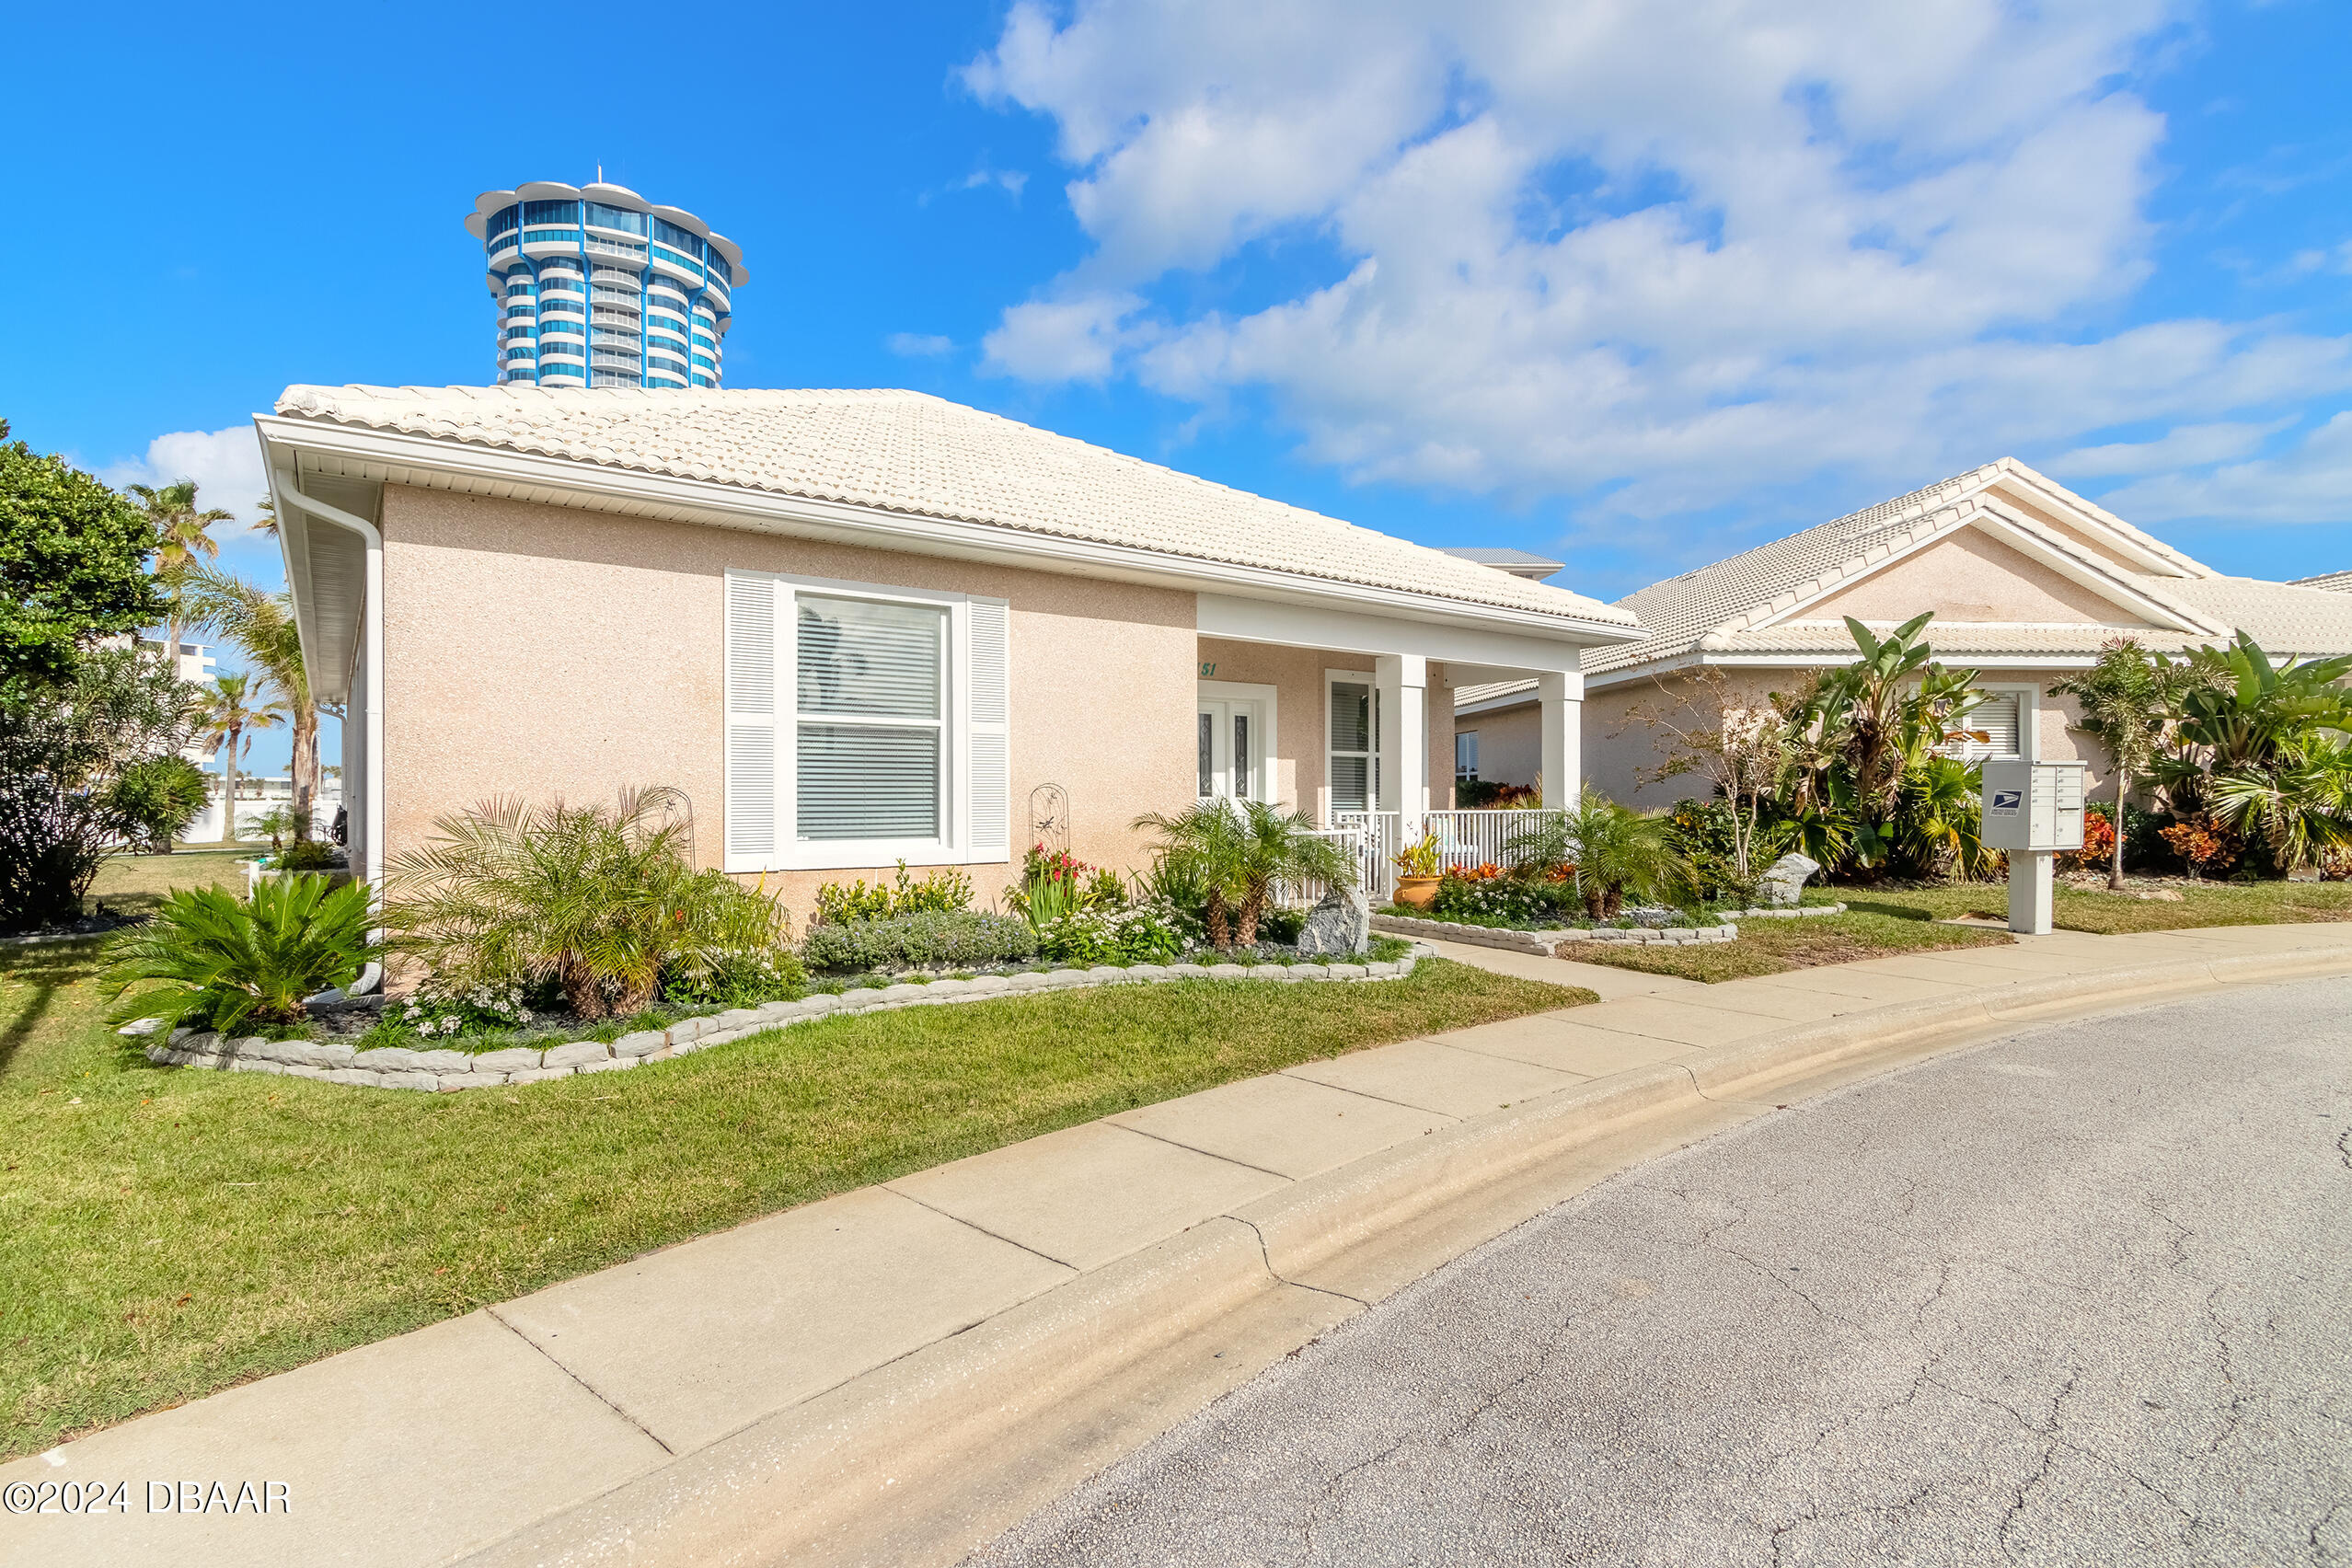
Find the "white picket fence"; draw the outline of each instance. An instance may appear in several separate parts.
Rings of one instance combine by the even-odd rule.
[[[1435,836],[1442,868],[1467,869],[1487,863],[1508,864],[1511,844],[1546,820],[1563,814],[1557,811],[1528,810],[1450,810],[1422,813],[1422,829]],[[1393,893],[1395,875],[1393,859],[1404,847],[1401,813],[1387,812],[1333,812],[1332,834],[1355,835],[1361,883],[1374,898],[1386,898]]]

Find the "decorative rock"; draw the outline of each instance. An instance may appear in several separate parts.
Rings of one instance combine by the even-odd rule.
[[[169,1044],[177,1046],[197,1032],[193,1028],[188,1027],[178,1027],[171,1031],[168,1039]]]
[[[211,1055],[219,1049],[222,1038],[218,1033],[204,1032],[192,1034],[180,1043],[179,1048],[192,1055]]]
[[[665,1049],[667,1045],[666,1036],[662,1032],[639,1032],[621,1036],[613,1043],[612,1050],[617,1057],[635,1059],[651,1055]]]
[[[1822,868],[1819,863],[1802,854],[1792,852],[1781,857],[1767,870],[1759,883],[1766,905],[1776,907],[1794,906],[1800,903],[1802,891],[1806,881]]]
[[[1632,921],[1637,928],[1652,929],[1662,928],[1674,919],[1677,912],[1665,906],[1646,905],[1637,905],[1625,909],[1624,916]]]
[[[1365,952],[1368,945],[1371,928],[1369,904],[1360,888],[1333,888],[1308,914],[1297,942],[1301,955],[1332,955],[1346,957]]]
[[[613,1056],[610,1047],[600,1042],[583,1041],[565,1043],[547,1050],[542,1056],[542,1066],[548,1068],[579,1066],[589,1063],[608,1060]]]
[[[471,1070],[478,1072],[512,1072],[536,1068],[540,1066],[541,1052],[525,1047],[511,1047],[475,1055]]]
[[[133,1038],[144,1038],[155,1034],[163,1029],[165,1021],[162,1018],[147,1018],[132,1020],[121,1027],[117,1032],[119,1035]]]

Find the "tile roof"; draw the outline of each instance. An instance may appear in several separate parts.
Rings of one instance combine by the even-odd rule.
[[[2292,580],[2289,585],[2320,589],[2342,593],[2352,593],[2352,569],[2298,580]]]
[[[1145,550],[1173,558],[1248,567],[1632,630],[1631,613],[1374,531],[915,391],[557,389],[524,386],[444,388],[291,386],[276,403],[279,414],[729,485]]]
[[[1582,659],[1587,674],[1600,674],[1705,650],[1749,655],[1842,654],[1853,646],[1841,618],[1779,620],[1794,605],[1918,542],[1960,526],[1975,508],[1974,494],[2008,474],[2062,496],[2069,493],[2012,459],[2005,459],[1646,587],[1617,602],[1639,616],[1651,636],[1638,641],[1591,650]],[[2220,574],[2149,535],[2073,497],[2097,525],[2175,564],[2182,575],[2159,576],[2127,571],[2088,550],[2081,542],[2028,517],[2003,521],[2103,573],[2117,587],[2166,607],[2187,621],[2245,630],[2275,656],[2352,652],[2352,572],[2290,584]],[[1933,645],[1963,658],[2093,653],[2109,639],[2129,634],[2150,648],[2176,651],[2220,640],[2223,637],[2134,625],[2118,606],[2118,621],[2110,625],[1939,622],[1931,633]],[[1525,679],[1456,688],[1457,706],[1518,695],[1533,688]]]

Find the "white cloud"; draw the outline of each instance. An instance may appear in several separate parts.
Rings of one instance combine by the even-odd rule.
[[[98,478],[118,490],[135,483],[160,488],[185,479],[196,481],[199,507],[225,509],[235,513],[236,523],[214,525],[213,537],[225,541],[248,528],[258,514],[258,504],[268,493],[256,429],[249,422],[211,432],[180,431],[154,438],[143,457],[121,460],[100,470]]]
[[[2252,523],[2352,525],[2352,410],[2339,412],[2278,455],[2221,466],[2204,475],[2169,474],[2146,478],[2103,498],[2103,504],[2125,516],[2150,520],[2211,519]],[[2336,563],[2324,562],[2311,571],[2328,571]]]
[[[2215,463],[2249,455],[2272,435],[2294,422],[2292,418],[2263,423],[2222,422],[2178,426],[2156,440],[2140,443],[2111,444],[2079,448],[2049,460],[2046,466],[2053,475],[2069,479],[2116,476],[2135,476]]]
[[[1092,293],[1069,301],[1028,303],[1007,309],[1000,326],[982,340],[986,359],[989,368],[1032,381],[1099,381],[1110,375],[1117,352],[1143,340],[1145,335],[1124,328],[1123,321],[1143,305],[1138,295]]]
[[[1005,315],[983,346],[993,369],[1038,382],[1131,376],[1167,395],[1211,406],[1237,388],[1268,391],[1314,455],[1360,477],[1522,495],[1580,494],[1644,516],[1705,507],[1830,471],[1901,488],[2013,451],[2127,460],[2087,438],[2138,421],[2208,427],[2177,444],[2184,463],[2236,456],[2218,431],[2262,424],[2284,402],[2352,386],[2352,340],[2298,336],[2274,325],[2183,320],[2104,329],[2150,270],[2146,209],[2165,123],[2130,86],[2133,70],[2174,22],[2173,1],[1828,0],[1801,7],[1768,0],[1519,0],[1470,7],[1431,0],[1082,0],[1066,18],[1024,0],[964,80],[983,99],[1050,116],[1090,254]],[[1330,256],[1323,274],[1233,313],[1192,305],[1205,291],[1171,276],[1251,263],[1270,243]]]
[[[890,352],[904,357],[934,357],[949,353],[955,346],[950,338],[939,335],[895,332],[885,338],[885,345]]]

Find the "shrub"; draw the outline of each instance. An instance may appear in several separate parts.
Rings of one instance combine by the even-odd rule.
[[[124,767],[110,785],[109,805],[121,822],[127,836],[158,852],[168,852],[172,840],[182,836],[208,801],[209,781],[204,774],[184,756],[176,753],[145,758]]]
[[[117,999],[111,1020],[160,1016],[168,1023],[197,1022],[228,1032],[248,1020],[285,1024],[304,1017],[306,998],[324,989],[349,984],[382,951],[369,940],[370,903],[365,886],[355,882],[331,890],[325,877],[309,875],[264,880],[248,904],[215,888],[179,890],[168,894],[152,923],[115,935],[106,949],[110,966],[105,979]]]
[[[881,969],[935,968],[956,969],[1026,961],[1040,951],[1037,934],[1025,919],[968,911],[939,912],[810,927],[801,954],[809,969],[836,973],[855,973]]]
[[[2062,870],[2104,871],[2110,868],[2116,833],[2104,809],[2093,806],[2085,809],[2083,844],[2081,850],[2063,852],[2055,858]]]
[[[331,846],[315,840],[300,839],[287,847],[274,862],[279,870],[290,871],[307,871],[326,870],[336,865],[336,858]]]
[[[681,1006],[733,1008],[755,1006],[768,1001],[798,998],[805,991],[806,971],[798,954],[780,947],[765,954],[727,956],[703,973],[674,972],[664,979],[661,994],[663,1001]]]
[[[1039,932],[1040,954],[1049,961],[1080,966],[1106,963],[1166,963],[1180,957],[1185,946],[1184,932],[1171,913],[1145,905],[1132,908],[1078,910],[1053,922]]]
[[[2171,847],[2196,877],[2210,876],[2228,870],[2239,859],[2245,844],[2242,836],[2204,813],[2177,821],[2160,830],[2160,836]]]
[[[1689,886],[1689,871],[1670,845],[1665,816],[1648,816],[1587,789],[1575,807],[1544,818],[1512,839],[1508,850],[1513,867],[1524,875],[1547,872],[1563,865],[1574,867],[1577,889],[1590,917],[1597,920],[1617,917],[1628,896],[1638,900],[1668,900]]]
[[[1540,805],[1540,791],[1532,787],[1474,779],[1458,779],[1455,786],[1457,809],[1530,809]]]
[[[772,962],[783,949],[783,914],[774,904],[713,870],[695,871],[685,859],[692,828],[683,796],[669,789],[624,791],[616,810],[495,801],[471,813],[440,819],[438,840],[401,857],[391,868],[394,894],[384,912],[395,951],[415,957],[449,986],[552,983],[576,1015],[588,1020],[639,1012],[673,976],[695,982],[733,961]]]
[[[155,661],[130,650],[101,650],[82,655],[66,679],[0,696],[0,931],[75,920],[100,862],[116,844],[143,831],[111,785],[144,761],[177,754],[195,731],[197,689]]]
[[[537,1016],[529,1005],[524,986],[512,983],[455,987],[435,978],[429,978],[398,1005],[396,1020],[407,1030],[425,1037],[483,1030],[504,1031],[527,1027]]]
[[[1744,905],[1757,902],[1757,882],[1742,880],[1738,873],[1737,821],[1734,807],[1720,800],[1704,801],[1686,798],[1677,802],[1664,819],[1666,846],[1688,866],[1694,890],[1701,897],[1735,900]],[[1793,824],[1769,817],[1756,823],[1748,847],[1749,864],[1759,875],[1793,846],[1798,835]]]
[[[825,883],[816,891],[813,919],[821,923],[845,924],[855,920],[885,918],[910,914],[956,912],[968,908],[973,895],[973,884],[962,868],[950,867],[934,870],[919,879],[911,879],[905,860],[897,861],[894,889],[877,883],[870,889],[862,879],[851,883]]]
[[[1430,909],[1435,917],[1536,925],[1555,924],[1580,902],[1574,883],[1563,876],[1541,872],[1516,874],[1491,864],[1467,870],[1449,870],[1442,876]]]

